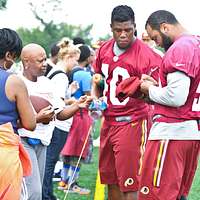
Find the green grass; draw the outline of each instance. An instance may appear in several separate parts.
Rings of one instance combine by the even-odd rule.
[[[98,167],[98,148],[94,148],[93,151],[93,162],[90,164],[83,164],[80,173],[79,184],[91,190],[91,192],[89,195],[85,195],[71,194],[69,193],[66,199],[67,200],[93,200],[94,198],[95,189],[96,179]],[[200,163],[199,161],[199,166],[196,172],[195,178],[193,182],[192,188],[190,192],[188,200],[200,200]],[[65,193],[56,189],[57,188],[57,184],[55,184],[54,191],[54,192],[56,195],[60,200],[64,200],[64,197]],[[98,131],[100,126],[100,122],[96,123],[95,128],[96,131],[94,132],[93,137],[94,139],[98,137],[99,133]]]
[[[192,187],[189,195],[189,200],[200,200],[200,161],[196,172],[196,173],[195,177],[193,181]]]
[[[80,185],[91,190],[91,193],[88,195],[71,194],[71,193],[68,194],[66,200],[93,200],[94,198],[95,189],[97,172],[98,168],[98,158],[99,148],[95,147],[94,146],[93,153],[92,163],[88,164],[82,164],[81,168],[80,173],[79,181],[78,181]],[[54,192],[57,197],[61,200],[64,200],[65,193],[63,191],[57,190],[57,183],[55,183],[54,186]],[[94,140],[95,139],[99,136],[99,131],[100,123],[98,120],[97,123],[95,123],[93,135]]]
[[[98,164],[98,148],[94,148],[93,153],[93,162],[90,164],[83,164],[80,171],[79,184],[82,186],[91,190],[91,193],[88,195],[83,195],[73,194],[69,193],[66,199],[69,200],[93,200],[94,198],[95,189],[97,172]],[[57,197],[61,200],[65,199],[64,198],[65,193],[56,189],[57,184],[55,184],[55,193]]]

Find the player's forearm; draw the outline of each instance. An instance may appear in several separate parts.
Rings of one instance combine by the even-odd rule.
[[[167,86],[162,88],[161,87],[151,86],[149,88],[149,96],[151,100],[155,102],[163,105],[175,107],[179,107],[185,104],[186,101],[189,93],[190,83],[190,78],[185,74],[181,72],[174,72],[167,75]]]

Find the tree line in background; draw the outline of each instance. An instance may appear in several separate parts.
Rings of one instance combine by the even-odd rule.
[[[90,25],[85,28],[84,28],[80,26],[69,25],[65,23],[55,24],[51,23],[47,25],[42,29],[38,27],[31,29],[32,30],[25,28],[19,28],[17,31],[22,39],[23,39],[23,44],[25,45],[29,43],[35,43],[39,44],[44,47],[47,53],[49,53],[49,49],[51,44],[56,42],[60,40],[61,38],[66,37],[73,38],[77,36],[78,36],[84,39],[89,46],[93,37],[90,36],[90,32],[92,28],[92,25]]]
[[[0,10],[5,9],[6,8],[7,0],[0,0]]]
[[[24,46],[25,45],[29,43],[36,43],[42,45],[45,49],[48,55],[50,49],[50,45],[58,41],[62,38],[64,37],[68,37],[72,39],[75,37],[80,37],[84,39],[86,43],[86,44],[91,45],[91,43],[93,39],[90,33],[93,27],[93,25],[92,24],[85,27],[84,27],[80,25],[76,26],[77,25],[72,25],[66,22],[59,22],[59,23],[54,21],[54,17],[56,14],[60,16],[60,18],[64,20],[64,17],[60,14],[65,12],[63,12],[63,10],[62,1],[60,0],[42,0],[39,5],[34,4],[32,0],[29,2],[30,8],[35,18],[40,22],[41,26],[34,28],[30,29],[22,27],[18,28],[17,31],[23,41]],[[0,0],[0,10],[6,9],[7,0]],[[106,40],[110,37],[109,35],[105,35],[105,36],[98,39],[102,40]],[[49,17],[47,16],[51,16],[51,20]]]

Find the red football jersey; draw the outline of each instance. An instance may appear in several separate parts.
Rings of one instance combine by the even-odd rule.
[[[104,112],[105,119],[108,121],[118,116],[132,116],[132,120],[136,120],[143,117],[147,117],[149,106],[141,100],[133,98],[127,98],[121,103],[116,96],[116,88],[119,83],[123,80],[132,76],[136,76],[140,78],[142,74],[149,74],[153,75],[154,72],[154,79],[156,75],[156,74],[161,63],[161,57],[145,44],[137,39],[133,42],[131,46],[125,52],[119,56],[116,56],[113,51],[113,48],[115,41],[112,39],[103,44],[100,48],[98,52],[96,62],[94,68],[96,73],[100,73],[104,76],[105,80],[105,84],[104,95],[106,96],[108,108]]]
[[[200,38],[196,36],[187,35],[183,35],[177,39],[164,56],[162,64],[160,70],[160,81],[163,88],[167,85],[167,74],[172,72],[179,71],[183,72],[189,76],[191,80],[189,94],[186,102],[184,106],[178,107],[170,107],[159,104],[155,105],[155,114],[160,114],[163,116],[162,121],[171,122],[175,122],[181,120],[200,119]]]

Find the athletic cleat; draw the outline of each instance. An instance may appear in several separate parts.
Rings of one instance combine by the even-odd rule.
[[[84,188],[80,186],[79,186],[76,182],[72,184],[69,190],[69,193],[76,193],[82,195],[88,195],[91,191],[88,189]],[[65,192],[67,191],[66,189]]]
[[[58,184],[58,189],[61,190],[67,190],[68,188],[68,184],[63,181],[60,181]]]

